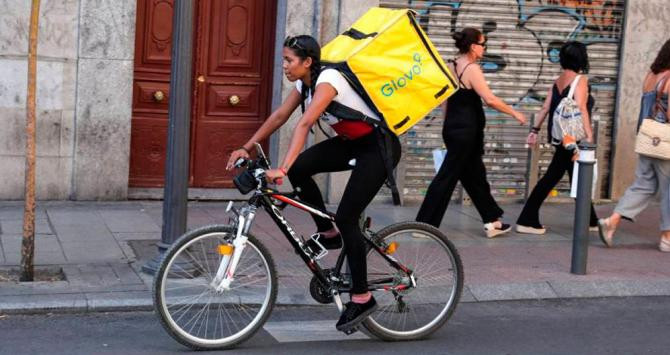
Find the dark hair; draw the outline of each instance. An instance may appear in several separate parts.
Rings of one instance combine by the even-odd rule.
[[[575,72],[588,73],[589,69],[589,63],[587,49],[583,43],[576,41],[569,41],[562,45],[559,54],[560,64],[563,69],[567,69],[575,71]]]
[[[653,63],[650,67],[651,71],[655,74],[657,74],[665,70],[670,69],[670,39],[668,39],[661,48],[655,59]]]
[[[293,37],[288,36],[284,42],[284,46],[292,50],[295,55],[304,61],[308,58],[312,58],[312,63],[310,67],[310,73],[311,85],[309,86],[303,84],[303,90],[301,90],[302,101],[303,103],[307,95],[307,91],[312,91],[316,84],[316,82],[321,71],[321,48],[316,39],[308,35],[301,35]]]
[[[468,53],[472,44],[479,43],[480,37],[482,37],[482,32],[474,28],[467,27],[469,28],[465,28],[459,32],[454,32],[451,37],[455,40],[455,44],[461,54]]]

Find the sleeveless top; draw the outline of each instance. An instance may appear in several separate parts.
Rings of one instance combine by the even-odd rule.
[[[367,105],[353,89],[340,72],[335,69],[330,68],[322,71],[317,80],[315,87],[322,83],[328,83],[337,91],[337,95],[333,99],[333,100],[363,113],[372,118],[379,118]],[[366,122],[349,120],[342,120],[326,112],[324,112],[319,119],[330,125],[337,134],[351,140],[365,136],[369,134],[373,131],[373,127]],[[296,88],[301,94],[303,89],[303,84],[301,80],[296,80]],[[310,95],[307,95],[306,102],[307,106],[311,103],[313,93],[310,89]]]
[[[480,151],[480,155],[484,153],[484,129],[486,121],[481,98],[473,88],[467,89],[461,79],[468,66],[473,63],[468,63],[458,77],[460,88],[451,96],[447,100],[447,108],[443,131],[443,137],[448,132],[458,131],[459,134],[472,134]],[[455,71],[457,72],[457,63],[453,60],[449,61],[453,63]]]
[[[662,93],[658,109],[654,116],[654,111],[656,107],[657,91],[658,93],[660,87],[665,83],[667,77],[660,79],[652,91],[644,92],[641,96],[641,106],[638,119],[637,130],[639,130],[642,120],[649,117],[653,117],[657,121],[665,123],[666,121],[666,113],[668,109],[668,93]]]
[[[553,125],[553,115],[561,100],[568,95],[570,89],[570,85],[564,88],[562,92],[559,92],[558,86],[555,82],[552,88],[552,96],[549,113],[549,118],[547,126],[547,133],[548,143],[552,144],[552,138],[551,134]],[[588,90],[587,109],[590,118],[592,121],[592,116],[591,116],[595,101],[591,93],[591,88],[589,84]]]

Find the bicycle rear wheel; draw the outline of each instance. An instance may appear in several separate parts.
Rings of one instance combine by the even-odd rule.
[[[221,245],[230,245],[236,232],[231,226],[215,225],[201,228],[190,232],[181,237],[167,250],[154,280],[154,304],[162,325],[172,337],[181,343],[194,349],[217,349],[230,348],[250,338],[266,321],[275,302],[277,291],[277,277],[273,261],[267,249],[253,236],[247,235],[248,241],[242,253],[229,289],[217,291],[213,281],[223,257],[218,250]]]
[[[395,242],[396,251],[391,255],[400,263],[411,270],[416,282],[416,287],[400,290],[391,290],[395,286],[409,283],[405,272],[392,266],[376,250],[370,249],[367,260],[368,278],[372,286],[375,280],[383,280],[388,289],[373,293],[380,307],[363,324],[370,333],[385,341],[413,340],[424,338],[440,328],[448,319],[454,311],[461,295],[464,280],[462,263],[455,248],[442,232],[428,224],[416,222],[403,222],[386,227],[377,234],[379,241],[385,245]]]

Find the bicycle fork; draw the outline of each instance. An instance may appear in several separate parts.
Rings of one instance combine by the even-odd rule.
[[[234,280],[234,275],[241,256],[246,246],[248,238],[246,236],[255,217],[255,212],[256,208],[253,206],[246,206],[239,212],[232,207],[232,200],[226,211],[228,212],[233,211],[236,216],[236,232],[232,246],[224,245],[219,245],[219,252],[222,256],[221,261],[218,267],[217,272],[210,284],[217,292],[222,292],[230,289],[230,285]]]

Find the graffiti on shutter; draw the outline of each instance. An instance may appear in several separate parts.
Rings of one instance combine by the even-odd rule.
[[[480,64],[493,93],[529,116],[538,112],[554,80],[561,70],[558,55],[561,44],[575,39],[587,45],[590,63],[589,79],[596,102],[592,119],[598,122],[598,198],[607,198],[611,144],[611,137],[624,10],[624,0],[478,0],[444,1],[382,0],[380,6],[395,8],[413,8],[419,15],[420,23],[445,59],[454,58],[458,55],[450,33],[468,26],[483,30],[488,39],[486,53]],[[485,107],[487,120],[484,161],[494,197],[499,201],[524,199],[528,175],[528,151],[525,141],[529,128],[520,126],[512,118]],[[405,200],[423,200],[427,187],[434,175],[431,151],[442,146],[442,113],[436,110],[407,134],[406,141],[404,188]],[[543,175],[551,160],[553,149],[546,141],[546,118],[540,139],[542,144],[538,154],[539,164],[538,175]],[[568,174],[550,195],[548,200],[562,200],[569,196]],[[463,195],[458,190],[452,198]]]

